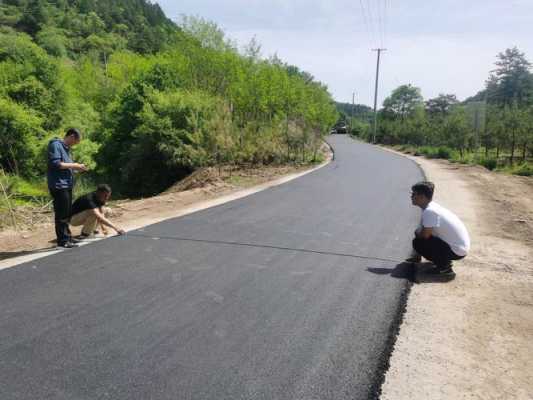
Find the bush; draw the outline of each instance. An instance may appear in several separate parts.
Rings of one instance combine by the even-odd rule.
[[[449,160],[453,156],[454,152],[451,148],[444,146],[439,146],[437,150],[437,154],[438,158],[445,159]]]
[[[116,160],[107,160],[107,165],[117,165],[116,169],[108,171],[122,187],[121,192],[130,196],[155,194],[165,189],[177,180],[184,177],[196,168],[209,164],[210,158],[215,155],[211,148],[214,134],[208,127],[218,108],[218,100],[203,93],[174,90],[161,92],[153,89],[148,91],[142,111],[136,114],[138,125],[131,134],[129,140],[123,142],[120,149],[113,144],[114,136],[110,136],[106,145],[110,145],[117,151],[110,154]]]
[[[8,100],[0,98],[0,134],[0,166],[8,172],[19,174],[26,177],[34,177],[40,173],[44,173],[44,171],[38,169],[37,157],[38,153],[39,142],[44,136],[44,132],[41,128],[42,121],[32,110]]]
[[[489,170],[493,170],[497,168],[498,163],[497,159],[493,158],[488,158],[482,157],[477,161],[479,165],[481,165]]]
[[[515,175],[526,176],[533,176],[533,164],[523,163],[521,164],[510,168],[509,172]]]

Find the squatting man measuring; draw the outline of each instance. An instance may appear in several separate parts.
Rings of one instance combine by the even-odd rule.
[[[412,204],[419,207],[423,210],[420,225],[415,232],[413,243],[414,254],[406,262],[420,262],[422,256],[433,263],[436,266],[427,273],[445,276],[455,276],[452,266],[453,260],[459,260],[464,258],[470,249],[471,240],[464,224],[454,213],[438,204],[432,200],[435,188],[434,183],[427,181],[423,181],[412,186],[411,198]]]

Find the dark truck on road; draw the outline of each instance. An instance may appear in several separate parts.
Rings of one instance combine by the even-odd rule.
[[[334,129],[336,134],[346,134],[348,130],[346,123],[342,122],[336,125]]]

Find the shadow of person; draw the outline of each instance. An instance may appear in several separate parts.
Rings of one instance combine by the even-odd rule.
[[[0,252],[0,261],[5,260],[12,258],[29,255],[40,253],[44,253],[56,250],[56,246],[51,246],[53,247],[49,247],[32,250],[15,251],[11,252]]]
[[[370,267],[366,270],[374,274],[381,275],[389,275],[394,278],[401,279],[406,279],[414,283],[415,272],[414,274],[414,264],[406,262],[401,263],[392,268],[378,267]]]

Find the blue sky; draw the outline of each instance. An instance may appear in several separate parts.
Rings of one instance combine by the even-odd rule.
[[[196,15],[216,22],[232,38],[243,46],[254,36],[262,45],[263,56],[268,56],[277,53],[280,58],[309,72],[326,84],[336,100],[351,102],[352,92],[356,91],[356,102],[371,105],[373,101],[373,94],[376,54],[370,48],[387,47],[382,59],[379,103],[397,86],[408,83],[420,87],[425,98],[430,98],[442,93],[454,93],[462,100],[482,89],[489,72],[493,69],[496,54],[508,47],[517,46],[533,61],[533,0],[350,0],[295,0],[291,1],[273,0],[157,0],[169,18],[178,21],[181,14]]]

